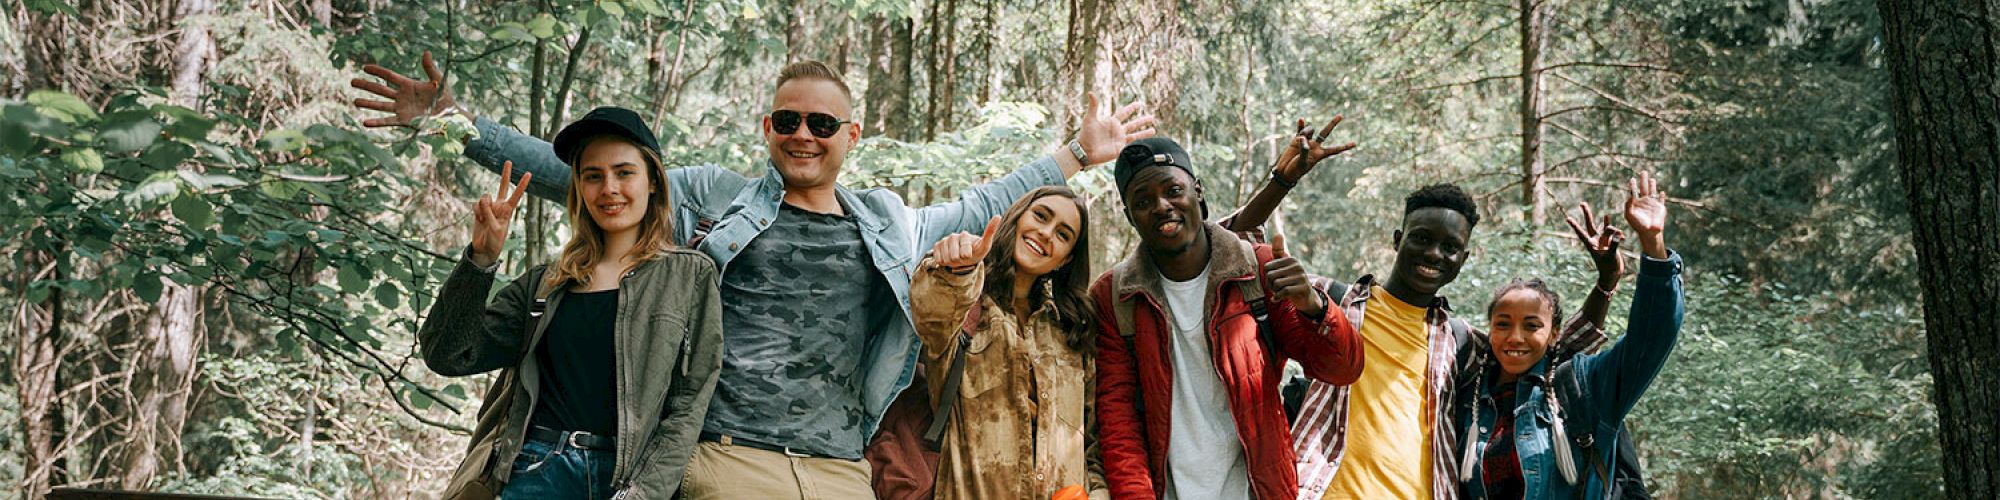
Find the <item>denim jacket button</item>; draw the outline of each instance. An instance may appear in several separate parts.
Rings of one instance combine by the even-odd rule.
[[[736,243],[732,243],[728,246],[731,251],[734,251],[738,249],[738,244]]]

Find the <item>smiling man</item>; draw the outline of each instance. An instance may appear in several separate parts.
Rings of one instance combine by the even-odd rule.
[[[1291,442],[1278,390],[1286,359],[1297,360],[1309,377],[1331,384],[1350,384],[1362,369],[1360,344],[1350,323],[1309,280],[1299,261],[1285,254],[1281,235],[1269,247],[1244,241],[1220,224],[1208,222],[1202,185],[1194,176],[1188,154],[1172,140],[1153,138],[1134,142],[1121,153],[1113,176],[1125,205],[1124,215],[1140,237],[1139,249],[1097,280],[1090,291],[1099,315],[1097,401],[1099,439],[1104,473],[1114,499],[1292,499],[1298,493]]]
[[[1469,253],[1469,238],[1479,219],[1475,202],[1455,185],[1441,184],[1424,187],[1406,196],[1402,224],[1392,237],[1396,257],[1386,283],[1377,284],[1370,274],[1349,285],[1320,285],[1344,297],[1335,303],[1359,327],[1367,363],[1358,380],[1346,387],[1312,381],[1294,425],[1301,499],[1455,499],[1455,465],[1450,458],[1452,435],[1447,406],[1457,354],[1470,327],[1449,317],[1450,309],[1438,290],[1455,280]]]
[[[722,273],[724,354],[715,394],[682,490],[686,498],[872,498],[869,466],[862,453],[893,399],[912,382],[919,346],[908,307],[911,275],[923,252],[947,234],[976,231],[1032,188],[1058,184],[1088,165],[1109,161],[1131,140],[1150,136],[1153,119],[1132,103],[1112,114],[1091,98],[1076,140],[1047,148],[1047,154],[997,181],[963,190],[957,200],[919,208],[907,206],[895,193],[883,189],[849,190],[837,184],[846,155],[861,139],[848,86],[822,62],[806,61],[788,64],[777,76],[770,110],[760,122],[768,157],[763,177],[749,177],[711,164],[667,172],[676,222],[674,240],[713,257]],[[531,193],[551,200],[568,189],[569,173],[547,143],[486,119],[475,119],[480,137],[467,143],[467,156],[491,170],[511,159],[518,173],[533,172]],[[424,64],[431,81],[415,81],[374,65],[365,68],[394,88],[356,78],[353,85],[393,101],[356,100],[356,106],[394,113],[363,122],[370,126],[407,126],[414,118],[460,112],[438,81],[442,77],[426,54]]]

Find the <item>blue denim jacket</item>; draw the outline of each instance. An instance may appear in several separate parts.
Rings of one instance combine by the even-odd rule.
[[[1604,352],[1579,356],[1572,361],[1579,379],[1589,386],[1590,400],[1583,403],[1593,405],[1598,421],[1588,423],[1607,471],[1614,470],[1616,436],[1624,419],[1662,369],[1677,341],[1683,317],[1684,301],[1681,277],[1682,264],[1679,254],[1671,252],[1665,261],[1642,256],[1626,335]],[[1513,436],[1524,482],[1524,500],[1562,500],[1578,498],[1574,493],[1583,492],[1581,500],[1601,499],[1604,489],[1582,449],[1572,447],[1580,481],[1588,483],[1580,490],[1565,480],[1557,468],[1551,433],[1552,416],[1544,387],[1527,381],[1540,378],[1550,369],[1546,358],[1521,377],[1517,390]],[[1461,446],[1473,446],[1476,460],[1483,453],[1486,437],[1496,421],[1496,405],[1478,403],[1476,434]],[[1459,486],[1464,498],[1486,498],[1482,463],[1470,470],[1470,479]],[[1467,422],[1469,407],[1455,405],[1453,422]],[[1490,380],[1481,387],[1481,399],[1491,398],[1494,384]],[[1576,418],[1577,411],[1564,411],[1564,419]],[[1452,456],[1457,460],[1463,448]]]
[[[901,319],[870,342],[863,368],[862,402],[868,414],[862,425],[864,440],[873,435],[887,406],[911,383],[921,347],[910,315],[910,282],[916,265],[936,241],[956,232],[980,233],[988,219],[999,214],[1034,187],[1065,184],[1064,174],[1053,158],[1044,156],[993,182],[963,190],[957,200],[919,208],[909,207],[896,193],[883,189],[851,190],[837,187],[838,201],[855,217],[874,267],[893,289],[898,302],[878,307],[895,307]],[[713,258],[724,273],[739,251],[768,227],[780,208],[784,187],[776,168],[767,163],[765,176],[751,178],[711,164],[667,171],[670,203],[674,204],[675,243],[684,244],[695,236],[698,221],[713,221],[713,226],[695,249]],[[562,203],[570,186],[570,170],[548,143],[483,118],[475,121],[480,136],[467,144],[466,156],[497,174],[505,160],[513,160],[516,174],[533,173],[530,194]]]

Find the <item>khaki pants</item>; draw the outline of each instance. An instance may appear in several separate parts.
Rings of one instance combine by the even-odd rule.
[[[690,500],[728,499],[732,500],[749,498],[779,500],[826,500],[873,499],[869,466],[865,460],[851,461],[833,458],[795,457],[778,452],[714,442],[700,442],[690,461],[681,490],[683,498]]]

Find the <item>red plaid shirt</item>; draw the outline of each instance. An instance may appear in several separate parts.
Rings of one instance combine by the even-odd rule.
[[[1350,386],[1338,386],[1312,380],[1292,430],[1301,500],[1316,500],[1323,497],[1344,455],[1349,414]],[[1443,297],[1438,297],[1430,306],[1426,318],[1429,340],[1429,360],[1425,375],[1424,411],[1431,416],[1432,496],[1433,500],[1451,500],[1457,497],[1457,467],[1450,454],[1455,448],[1448,405],[1458,344],[1449,327],[1449,309]],[[1372,275],[1365,275],[1350,286],[1340,301],[1351,325],[1362,325],[1374,280]],[[1327,282],[1319,282],[1323,289]]]

